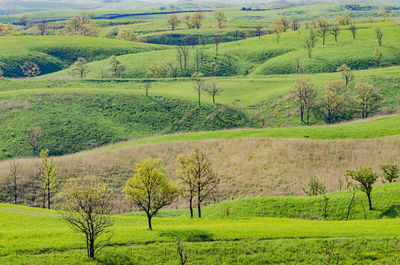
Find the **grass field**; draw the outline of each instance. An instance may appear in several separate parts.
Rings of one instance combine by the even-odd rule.
[[[0,264],[8,264],[11,260],[15,264],[23,264],[28,261],[32,264],[55,264],[62,262],[97,264],[154,264],[155,260],[158,264],[174,264],[178,257],[174,253],[174,241],[182,240],[191,264],[216,264],[220,258],[224,257],[224,264],[234,263],[241,264],[263,264],[267,262],[297,264],[305,264],[319,260],[327,260],[334,255],[341,254],[337,258],[343,263],[373,264],[381,262],[394,262],[398,257],[398,233],[400,226],[398,219],[343,221],[315,221],[295,219],[279,218],[242,217],[240,213],[228,218],[215,217],[198,220],[182,217],[154,218],[154,231],[149,231],[146,227],[146,221],[143,217],[123,216],[112,216],[114,225],[111,229],[113,236],[108,246],[101,252],[96,261],[90,261],[84,257],[84,247],[81,234],[73,233],[57,212],[2,204],[0,208],[0,222],[2,226],[0,242]],[[284,252],[293,252],[294,256],[283,255]],[[213,255],[206,255],[210,250]],[[357,253],[361,247],[361,252]]]

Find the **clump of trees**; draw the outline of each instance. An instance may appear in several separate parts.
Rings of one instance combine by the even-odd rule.
[[[20,34],[15,28],[12,24],[0,24],[0,36],[16,36],[20,35]]]
[[[69,34],[75,35],[90,36],[98,36],[99,32],[100,32],[99,28],[95,25],[90,16],[82,16],[78,17],[74,17],[67,20],[66,27],[66,32]]]
[[[297,80],[291,93],[291,97],[293,101],[299,109],[301,122],[309,125],[311,114],[315,117],[321,117],[326,123],[330,124],[349,119],[357,112],[363,119],[367,118],[378,111],[382,97],[377,89],[370,84],[362,83],[356,83],[354,90],[354,97],[350,93],[349,82],[355,78],[350,68],[344,65],[337,69],[344,75],[345,83],[338,80],[332,80],[328,81],[322,94],[319,98],[317,92],[314,88],[314,84],[307,78]]]
[[[219,178],[213,170],[209,156],[203,151],[197,148],[195,148],[192,152],[185,154],[179,155],[177,159],[180,168],[176,172],[176,174],[180,180],[181,184],[180,192],[183,198],[189,202],[189,206],[191,218],[193,218],[193,200],[196,199],[197,201],[198,217],[201,218],[201,205],[203,201],[207,199],[216,188],[219,182]]]
[[[118,33],[116,38],[119,39],[128,41],[132,41],[136,40],[136,37],[132,29],[128,28],[121,28]]]

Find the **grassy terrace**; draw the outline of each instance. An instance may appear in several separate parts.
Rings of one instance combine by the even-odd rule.
[[[148,144],[163,143],[177,141],[193,141],[215,139],[255,138],[300,138],[323,139],[360,139],[382,137],[400,135],[400,116],[394,116],[367,121],[326,126],[299,127],[281,128],[255,129],[245,129],[218,131],[191,133],[186,133],[148,138],[109,146],[91,151],[92,152],[99,152],[131,146],[137,145]]]

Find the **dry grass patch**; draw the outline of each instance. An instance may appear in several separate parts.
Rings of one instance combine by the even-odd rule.
[[[113,188],[115,192],[115,203],[118,212],[130,210],[131,206],[124,200],[121,190],[126,180],[131,177],[134,164],[149,157],[162,158],[171,178],[175,178],[173,173],[177,167],[175,159],[179,153],[186,152],[197,145],[209,152],[216,170],[222,178],[218,193],[214,194],[214,201],[227,200],[237,198],[278,195],[304,195],[302,189],[306,184],[309,177],[318,176],[326,181],[330,192],[339,190],[339,179],[344,175],[345,170],[360,167],[371,167],[378,172],[380,164],[388,162],[400,163],[400,136],[386,138],[359,140],[322,140],[300,139],[251,139],[211,140],[195,142],[175,142],[159,144],[134,146],[100,153],[92,153],[86,156],[78,155],[70,155],[56,158],[55,161],[59,175],[64,178],[88,174],[94,174],[103,177]],[[23,166],[23,181],[37,182],[38,167],[39,159],[23,159],[18,162]],[[8,174],[9,164],[6,160],[0,163],[0,177]],[[40,205],[40,190],[37,196],[32,199],[32,205]],[[183,202],[179,201],[174,207],[183,207]]]

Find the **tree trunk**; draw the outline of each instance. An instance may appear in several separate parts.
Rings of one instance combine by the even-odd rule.
[[[93,259],[94,259],[95,254],[94,239],[91,235],[89,245],[89,257]]]
[[[201,105],[201,92],[199,88],[198,93],[198,104],[200,108]]]
[[[14,178],[14,204],[17,204],[17,187],[16,178]]]
[[[50,185],[48,185],[47,192],[48,207],[48,209],[51,209],[51,204],[50,197],[51,199],[50,190]]]
[[[369,193],[367,193],[367,195],[369,203],[369,209],[370,211],[373,210],[371,198],[371,194]]]
[[[152,225],[151,221],[152,217],[148,215],[148,225],[150,230],[152,230]]]
[[[46,189],[44,189],[43,192],[43,203],[42,208],[46,208],[46,191],[45,193]]]
[[[215,95],[213,95],[213,104],[215,104]]]
[[[201,218],[201,204],[199,200],[197,207],[198,205],[198,217]]]
[[[193,202],[193,200],[191,197],[189,201],[190,215],[192,219],[193,217],[193,204],[192,206]]]

